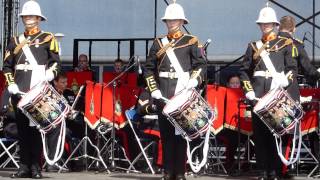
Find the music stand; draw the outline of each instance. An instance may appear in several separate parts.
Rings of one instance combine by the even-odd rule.
[[[113,109],[112,115],[112,119],[111,138],[111,169],[120,169],[130,171],[129,169],[122,168],[115,165],[115,156],[114,158],[115,143],[117,143],[115,136],[115,113],[114,113],[116,102],[115,103],[116,96],[115,91],[116,93],[117,81],[124,75],[133,67],[136,66],[137,62],[135,61],[134,63],[130,64],[130,63],[134,57],[133,55],[129,60],[129,62],[128,64],[122,72],[111,80],[110,82],[105,85],[103,85],[101,93],[101,103],[102,101],[103,89],[104,87],[108,87],[112,85],[112,107],[113,105],[112,111]],[[132,164],[129,160],[125,154],[125,158],[127,162],[129,162],[130,166]],[[104,124],[103,123],[100,117],[100,123],[100,124]],[[100,116],[101,118],[102,116],[102,111],[99,113],[101,113]],[[105,134],[102,132],[100,132],[100,134]],[[101,110],[102,108],[102,102],[101,104]],[[132,171],[136,172],[135,170],[130,170]]]
[[[103,160],[100,154],[100,151],[97,146],[94,145],[88,135],[88,126],[85,122],[85,132],[84,136],[76,147],[72,152],[64,163],[59,169],[58,173],[59,173],[63,170],[67,163],[71,160],[78,160],[83,158],[85,159],[86,171],[88,171],[87,161],[89,159],[87,158],[98,161],[102,163],[104,167],[107,171],[109,173],[108,167],[107,166]],[[87,154],[87,145],[88,141],[92,147],[97,151],[97,156],[99,157],[94,157]],[[78,151],[82,144],[83,144],[83,151],[84,151],[82,155],[72,158],[74,154]],[[79,91],[75,101],[73,105],[72,106],[73,108],[77,101],[84,87],[82,86]]]
[[[320,174],[313,176],[312,176],[317,169],[319,169],[318,172],[319,174],[320,170],[320,164],[319,155],[315,158],[317,158],[317,164],[308,175],[307,177],[309,178],[311,177],[315,178],[319,178],[320,176]],[[320,132],[319,128],[320,118],[320,112],[318,112],[318,128],[317,133],[319,137]],[[317,101],[318,107],[318,111],[320,111],[320,102],[319,100]],[[319,148],[320,146],[320,139],[319,141]],[[318,152],[319,153],[320,155],[320,152]]]
[[[239,99],[237,105],[238,110],[237,119],[237,144],[238,148],[237,157],[237,170],[234,175],[239,176],[241,175],[241,146],[240,148],[241,140],[241,109],[245,104],[245,108],[249,107],[251,106],[246,103],[246,99]],[[248,156],[247,160],[250,164],[250,139],[248,134],[247,144],[249,144],[244,148],[248,148]]]

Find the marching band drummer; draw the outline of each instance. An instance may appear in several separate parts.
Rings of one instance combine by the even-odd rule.
[[[196,87],[203,82],[203,75],[206,70],[205,62],[201,55],[200,45],[198,41],[197,37],[187,34],[181,31],[181,26],[190,22],[185,18],[183,7],[174,1],[174,3],[170,4],[166,9],[164,17],[162,19],[167,26],[168,34],[155,39],[148,55],[145,66],[145,76],[146,82],[152,97],[156,100],[156,104],[158,108],[158,112],[160,132],[163,143],[163,163],[165,175],[160,179],[167,180],[173,180],[171,179],[181,180],[185,180],[186,152],[186,143],[182,136],[178,133],[166,117],[162,113],[164,105],[162,98],[171,98],[178,92],[186,88],[191,88]]]
[[[293,40],[293,49],[295,53],[296,57],[295,59],[297,60],[299,71],[300,71],[309,78],[320,79],[320,67],[318,70],[312,65],[307,53],[305,49],[304,48],[304,43],[300,40],[293,37],[294,34],[296,30],[296,23],[295,19],[291,16],[285,16],[280,19],[280,23],[278,36],[281,38],[281,37],[285,38],[289,38]]]
[[[256,22],[262,33],[262,38],[258,41],[249,43],[241,68],[241,79],[246,98],[250,100],[253,105],[257,103],[257,98],[261,98],[263,96],[271,89],[277,86],[286,88],[291,97],[296,101],[299,101],[299,92],[297,87],[298,85],[296,79],[297,65],[294,52],[292,50],[292,40],[287,38],[277,37],[276,29],[279,24],[274,10],[270,7],[266,7],[261,10],[258,19]],[[255,149],[258,167],[262,170],[261,176],[257,178],[261,180],[270,179],[278,179],[281,171],[281,162],[279,157],[277,154],[276,144],[273,135],[267,127],[255,113],[252,113],[253,134],[255,145]],[[268,58],[272,67],[273,65],[276,72],[271,74],[269,66],[264,63],[268,61]],[[267,53],[261,54],[263,48]]]
[[[46,17],[42,15],[40,7],[36,1],[30,0],[25,3],[22,8],[22,12],[18,15],[22,17],[22,19],[25,29],[25,31],[17,37],[13,37],[8,44],[4,58],[3,69],[8,85],[8,90],[12,95],[12,103],[14,107],[18,127],[20,151],[19,150],[20,160],[20,166],[17,172],[11,175],[12,178],[30,178],[38,179],[42,178],[40,163],[40,159],[42,152],[41,136],[39,132],[24,114],[17,108],[17,104],[20,98],[19,92],[26,92],[35,85],[43,81],[49,81],[53,80],[60,68],[60,62],[58,53],[59,49],[58,44],[52,33],[41,31],[39,25],[41,21],[45,21]]]
[[[318,70],[312,65],[304,46],[303,42],[293,37],[296,30],[296,22],[293,16],[283,16],[280,20],[279,32],[278,34],[279,38],[289,38],[293,40],[293,50],[295,53],[296,58],[298,66],[298,72],[304,75],[308,79],[312,79],[319,80],[320,78],[320,67]],[[318,149],[319,145],[319,138],[317,134],[318,133],[312,133],[308,135],[308,137],[311,143],[311,149],[312,153],[317,155],[318,156],[319,156],[319,152],[314,149]],[[283,172],[285,176],[289,177],[290,176],[286,173],[288,172]],[[295,86],[295,88],[300,88],[297,86]]]

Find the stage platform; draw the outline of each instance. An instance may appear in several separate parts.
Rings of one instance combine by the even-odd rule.
[[[161,175],[157,174],[158,175],[147,174],[129,173],[125,173],[113,172],[109,174],[105,172],[96,173],[92,171],[88,171],[90,172],[79,172],[57,173],[51,173],[43,172],[44,180],[52,179],[53,180],[156,180],[160,179]],[[196,177],[189,175],[190,176],[186,176],[187,180],[225,180],[223,179],[232,180],[240,179],[243,180],[253,180],[257,178],[256,176],[242,176],[234,177],[219,175],[210,175],[196,176]],[[9,175],[16,171],[0,171],[0,179],[3,180],[13,180],[9,177]],[[298,176],[300,177],[295,177],[292,179],[297,180],[302,180],[307,179],[306,176]]]

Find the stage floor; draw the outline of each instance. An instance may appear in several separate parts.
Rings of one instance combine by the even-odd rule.
[[[87,172],[79,172],[57,173],[51,173],[43,172],[44,179],[63,180],[115,180],[119,179],[124,180],[155,180],[160,179],[161,175],[144,174],[132,173],[125,173],[113,172],[109,174],[108,174],[104,172],[100,173],[96,173],[91,171]],[[191,176],[187,176],[187,180],[221,180],[227,179],[230,180],[240,179],[247,180],[253,180],[257,178],[254,176],[244,176],[234,177],[218,175],[206,175],[204,176],[199,176],[195,177]],[[3,180],[12,180],[9,176],[15,171],[0,171],[0,179]],[[307,179],[306,176],[301,176],[297,177],[294,177],[295,180],[302,180]]]

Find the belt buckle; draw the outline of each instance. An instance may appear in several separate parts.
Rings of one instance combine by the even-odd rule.
[[[272,77],[270,72],[269,71],[265,71],[265,78],[268,79],[270,77]]]
[[[169,77],[168,75],[169,79],[174,79],[175,77],[175,72],[169,72]]]

